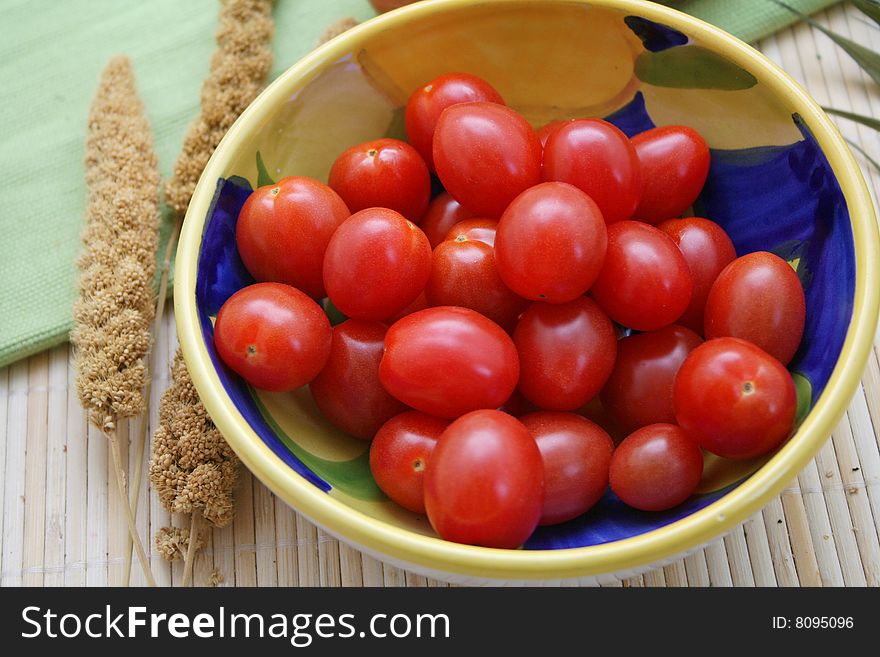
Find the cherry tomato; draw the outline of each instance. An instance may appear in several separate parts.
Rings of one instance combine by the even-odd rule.
[[[648,130],[634,137],[632,143],[638,157],[643,183],[640,202],[632,218],[652,224],[679,216],[692,205],[701,191],[706,180],[710,164],[710,154],[705,140],[692,128],[676,125],[669,125]]]
[[[424,231],[430,243],[432,249],[445,239],[448,232],[459,222],[474,217],[473,213],[462,206],[447,192],[442,192],[431,201],[425,214],[419,224],[420,228]]]
[[[564,119],[560,120],[556,120],[546,124],[537,131],[537,135],[542,146],[542,148],[546,148],[546,143],[550,135],[554,133],[558,128],[574,120],[575,119]]]
[[[331,328],[326,315],[318,304],[304,293],[288,285],[266,282],[245,287],[230,296],[218,312],[214,327],[214,343],[222,361],[254,387],[274,391],[288,391],[301,387],[313,379],[325,365],[331,349]]]
[[[392,325],[385,338],[385,352],[380,365],[379,376],[383,385],[390,393],[409,406],[438,417],[455,418],[470,411],[483,408],[497,408],[509,398],[519,378],[519,363],[515,345],[503,329],[475,311],[457,307],[435,307],[411,314]]]
[[[673,323],[681,316],[690,303],[693,285],[687,262],[671,238],[655,227],[637,221],[625,221],[608,226],[608,248],[603,266],[591,290],[592,296],[612,319],[620,324],[639,331],[651,331]]]
[[[568,302],[584,294],[596,279],[604,261],[607,244],[607,231],[601,214],[595,203],[579,189],[565,183],[551,182],[537,185],[520,194],[508,207],[498,224],[495,247],[499,273],[506,284],[514,291],[525,298],[556,303]]]
[[[343,201],[331,188],[316,180],[304,177],[286,177],[275,184],[258,188],[247,199],[240,212],[236,227],[236,243],[242,262],[256,281],[285,283],[296,287],[317,300],[326,296],[322,275],[322,264],[327,246],[334,231],[351,214]]]
[[[431,273],[425,291],[429,306],[459,306],[472,309],[482,314],[508,331],[512,331],[520,314],[528,307],[529,302],[511,291],[504,283],[498,274],[494,249],[484,242],[469,239],[463,233],[458,238],[442,242],[433,252]]]
[[[521,417],[521,421],[535,439],[542,457],[544,469],[544,501],[539,525],[558,524],[579,516],[594,506],[604,494],[608,486],[610,464],[614,445],[612,439],[602,428],[582,416],[571,413],[547,412],[537,412]]]
[[[673,403],[678,424],[706,450],[725,458],[748,459],[769,452],[785,440],[792,431],[796,407],[796,392],[791,376],[781,363],[752,343],[737,338],[726,337],[709,340],[692,351],[680,368],[673,385]]]
[[[675,423],[672,395],[674,378],[684,360],[691,351],[703,342],[697,334],[683,326],[671,325],[656,331],[632,335],[624,338],[617,343],[618,350],[614,368],[601,394],[603,407],[624,432],[629,433],[641,427],[657,423]]]
[[[559,181],[572,184],[587,194],[597,204],[607,224],[630,218],[638,205],[641,192],[642,181],[637,156],[631,143],[624,133],[608,122],[596,119],[576,119],[559,127],[548,136],[543,155],[543,180],[548,181]]]
[[[499,218],[510,202],[520,193],[540,182],[541,172],[541,145],[534,130],[522,115],[505,106],[493,103],[476,102],[453,105],[443,111],[437,123],[433,144],[434,161],[437,173],[446,190],[464,206],[481,217]]]
[[[470,240],[482,242],[493,248],[494,245],[498,222],[496,220],[475,218],[473,219],[467,219],[457,223],[447,232],[445,240],[461,241]]]
[[[667,220],[658,225],[659,229],[671,237],[678,246],[687,262],[693,283],[693,290],[690,305],[676,322],[702,335],[704,327],[704,311],[708,295],[713,283],[724,268],[736,258],[735,248],[725,231],[717,224],[707,219],[696,217]]]
[[[394,502],[415,513],[425,514],[424,493],[424,474],[437,441],[450,422],[416,411],[409,411],[395,416],[382,425],[370,446],[370,469],[377,484]]]
[[[705,312],[705,334],[707,338],[730,336],[749,340],[785,365],[791,361],[799,346],[803,335],[806,311],[804,291],[796,273],[786,261],[769,252],[754,252],[741,257],[732,262],[719,274],[708,295]]]
[[[328,295],[337,308],[348,317],[363,319],[382,320],[398,314],[414,301],[423,290],[430,274],[431,250],[427,239],[420,229],[393,210],[382,208],[370,208],[353,214],[332,236],[326,252],[323,268],[325,285]]]
[[[703,456],[695,441],[679,427],[673,424],[659,423],[644,427],[626,437],[612,455],[610,469],[610,484],[614,493],[627,505],[643,511],[660,511],[672,508],[680,504],[693,494],[699,484],[703,469]]]
[[[442,434],[429,460],[424,482],[425,506],[432,526],[442,538],[455,542],[499,548],[516,548],[526,540],[536,527],[541,514],[544,496],[542,457],[535,440],[521,422],[498,410],[479,410],[467,414],[451,423]]]
[[[412,146],[396,139],[384,138],[357,145],[346,150],[334,161],[329,174],[329,184],[345,202],[353,213],[370,207],[382,207],[395,210],[414,223],[418,223],[424,214],[430,199],[430,175],[422,158]]]
[[[327,363],[310,385],[312,395],[320,411],[335,425],[355,437],[371,440],[380,426],[392,417],[406,410],[406,406],[386,392],[379,380],[378,371],[384,348],[384,338],[387,328],[379,322],[363,320],[349,319],[333,328],[331,349]]]
[[[615,332],[610,320],[592,299],[581,297],[565,304],[533,303],[523,314],[514,332],[513,338],[518,351],[521,370],[519,388],[525,397],[543,409],[568,411],[577,409],[598,393],[613,369],[617,348]]]
[[[405,110],[405,126],[409,142],[421,155],[431,171],[434,170],[432,147],[434,132],[441,113],[449,106],[460,103],[481,101],[505,105],[504,101],[500,95],[489,83],[478,77],[467,73],[448,73],[438,77],[415,91],[410,97]]]

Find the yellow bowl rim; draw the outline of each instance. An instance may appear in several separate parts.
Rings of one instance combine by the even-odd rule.
[[[474,3],[470,0],[425,0],[366,21],[306,55],[271,83],[238,119],[224,137],[203,172],[186,214],[176,258],[174,297],[178,335],[189,372],[211,418],[247,467],[285,502],[323,528],[373,554],[407,565],[453,575],[492,579],[541,580],[568,579],[629,570],[665,560],[705,544],[756,513],[787,485],[822,447],[843,414],[856,389],[873,341],[880,308],[880,241],[873,206],[858,165],[835,125],[797,82],[754,48],[720,29],[674,9],[641,0],[562,0],[561,4],[583,4],[623,10],[678,29],[742,66],[800,113],[832,166],[848,205],[856,259],[856,281],[853,315],[840,356],[824,391],[796,434],[771,460],[731,492],[705,508],[671,524],[631,538],[593,546],[553,550],[503,550],[462,545],[404,530],[356,511],[297,475],[255,434],[227,396],[204,347],[195,301],[196,273],[202,230],[217,183],[238,144],[251,139],[279,105],[326,67],[350,51],[361,38],[424,17]],[[515,4],[518,0],[481,0],[487,2]],[[537,0],[519,0],[525,4],[538,4]]]

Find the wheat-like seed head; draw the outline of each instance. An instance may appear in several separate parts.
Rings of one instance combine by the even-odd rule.
[[[178,216],[183,216],[201,174],[215,148],[235,120],[260,92],[272,64],[272,55],[269,43],[273,33],[272,0],[223,0],[221,7],[216,37],[218,46],[211,60],[209,77],[204,81],[201,93],[201,113],[189,129],[174,168],[174,175],[165,188],[166,200]]]
[[[103,72],[89,116],[85,159],[88,200],[82,250],[79,260],[79,296],[74,306],[74,327],[71,334],[78,366],[77,389],[81,403],[89,410],[92,421],[104,430],[113,428],[116,418],[137,416],[144,410],[143,389],[146,373],[144,359],[150,347],[150,326],[154,313],[153,282],[158,231],[160,177],[150,127],[136,89],[132,67],[127,57],[117,56],[110,61]]]
[[[162,503],[172,513],[189,513],[199,510],[208,521],[219,528],[231,522],[233,511],[233,491],[238,469],[238,459],[210,419],[195,389],[179,350],[172,365],[172,384],[160,400],[160,425],[154,436],[150,473],[150,480]]]

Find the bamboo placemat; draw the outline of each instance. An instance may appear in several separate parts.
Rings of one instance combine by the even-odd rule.
[[[88,426],[76,396],[69,346],[65,345],[0,370],[0,524],[0,586],[121,585],[127,530],[112,483],[105,438]],[[670,565],[628,580],[602,579],[605,586],[880,586],[880,340],[876,338],[862,382],[845,416],[817,457],[763,510],[708,547]],[[238,486],[236,517],[231,527],[213,531],[195,562],[194,583],[245,586],[446,586],[383,564],[326,535],[290,509],[245,471]],[[821,104],[880,117],[880,91],[823,33],[800,24],[760,43],[760,49],[802,83]],[[141,537],[148,537],[153,571],[159,586],[175,586],[182,581],[182,564],[162,561],[151,542],[155,529],[170,524],[188,527],[188,522],[169,517],[146,486],[141,494],[138,524]],[[817,16],[820,23],[880,51],[880,29],[847,5]],[[159,368],[154,374],[150,432],[158,418],[158,398],[168,384],[168,365],[177,345],[171,306],[154,349]],[[841,120],[842,133],[880,160],[878,134],[870,130]],[[138,422],[120,426],[120,440],[136,436]],[[880,177],[865,168],[873,196],[880,192]],[[132,569],[132,584],[145,583],[136,563]]]

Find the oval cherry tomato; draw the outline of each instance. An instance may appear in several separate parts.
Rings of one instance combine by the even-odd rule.
[[[704,341],[696,334],[683,326],[671,325],[656,331],[632,335],[617,342],[617,356],[612,373],[601,393],[603,407],[624,432],[629,433],[641,427],[658,423],[675,423],[672,389],[675,376],[688,354]]]
[[[468,239],[463,234],[459,238],[442,242],[433,252],[431,273],[425,291],[429,306],[460,306],[477,311],[496,323],[507,331],[512,331],[520,314],[528,307],[529,302],[516,294],[507,287],[498,274],[494,249],[486,243]]]
[[[504,101],[498,92],[486,81],[476,76],[466,73],[448,73],[438,77],[415,91],[409,98],[405,112],[405,126],[409,142],[421,155],[432,172],[434,168],[432,148],[434,132],[441,113],[449,106],[460,103],[481,101],[505,105]]]
[[[500,548],[516,548],[526,540],[536,527],[541,514],[544,496],[542,457],[535,441],[523,424],[511,416],[496,410],[480,410],[466,414],[450,424],[440,437],[429,461],[424,483],[425,505],[430,523],[442,538],[461,543]]]
[[[323,266],[324,280],[328,295],[336,307],[347,317],[362,319],[382,320],[398,314],[414,301],[423,290],[430,274],[431,250],[427,239],[420,229],[393,210],[382,208],[369,208],[353,215],[336,230],[328,245]]]
[[[459,241],[470,240],[482,242],[493,248],[495,240],[498,222],[496,220],[488,219],[473,218],[464,220],[454,225],[446,234],[445,240]]]
[[[346,150],[334,161],[329,174],[329,184],[345,202],[353,213],[367,208],[382,207],[395,210],[414,223],[418,223],[425,212],[430,198],[430,175],[424,162],[416,150],[407,143],[394,139],[384,138],[354,146]]]
[[[453,105],[444,110],[437,123],[433,144],[433,153],[437,174],[447,191],[464,206],[479,215],[490,218],[499,218],[510,202],[520,193],[540,182],[541,172],[541,145],[534,130],[522,116],[508,107],[494,103],[476,102]]]
[[[710,154],[705,140],[694,130],[686,126],[670,125],[648,130],[634,137],[632,143],[638,157],[643,183],[640,202],[633,216],[634,219],[653,224],[679,216],[694,203],[705,183],[710,166]]]
[[[416,312],[396,322],[388,331],[385,341],[385,352],[380,365],[380,379],[386,390],[409,406],[438,417],[455,418],[470,411],[483,408],[497,408],[509,398],[519,378],[519,364],[515,345],[503,329],[475,311],[457,307],[436,307]]]
[[[543,155],[543,180],[548,181],[559,181],[572,184],[587,194],[597,204],[607,224],[630,218],[638,205],[641,192],[642,181],[637,156],[631,143],[624,133],[608,122],[596,119],[576,119],[559,127],[548,136]]]
[[[369,441],[384,423],[394,416],[405,411],[406,406],[386,392],[379,380],[378,371],[384,348],[384,338],[387,328],[379,322],[353,319],[349,319],[333,328],[331,349],[327,363],[310,385],[312,395],[320,411],[335,425],[352,435]]]
[[[784,441],[792,431],[796,408],[796,391],[790,374],[780,362],[750,342],[736,338],[725,337],[709,340],[692,351],[680,368],[673,385],[673,403],[678,424],[703,447],[713,453],[726,458],[745,459],[767,453]]]
[[[693,494],[700,482],[703,469],[703,456],[697,444],[677,425],[661,423],[644,427],[626,437],[616,449],[611,459],[610,472],[610,484],[613,492],[627,505],[643,511],[660,511],[672,508],[680,504]]]
[[[658,228],[672,238],[679,248],[687,262],[693,283],[693,289],[691,301],[684,313],[678,318],[677,323],[702,335],[704,327],[704,310],[710,289],[722,270],[736,258],[735,248],[725,231],[717,224],[707,219],[695,217],[663,221]]]
[[[523,314],[514,332],[514,340],[519,356],[521,370],[519,388],[525,397],[543,409],[572,411],[580,407],[599,392],[613,369],[617,348],[615,332],[610,320],[592,299],[581,297],[565,304],[533,303]]]
[[[218,354],[225,364],[255,387],[272,391],[289,391],[309,383],[325,365],[331,348],[331,328],[326,315],[318,304],[304,293],[288,285],[266,282],[245,287],[230,296],[218,312],[214,327],[214,341]]]
[[[804,290],[796,273],[786,261],[769,252],[754,252],[741,257],[730,263],[718,276],[710,291],[706,302],[704,327],[707,339],[728,336],[737,337],[752,342],[785,365],[792,360],[800,344],[803,335],[806,311]]]
[[[506,284],[516,293],[526,298],[554,303],[568,302],[584,294],[596,279],[602,266],[607,246],[607,231],[601,214],[595,203],[579,189],[564,183],[551,182],[537,185],[520,194],[505,211],[497,227],[495,248],[499,274]]]
[[[582,416],[571,413],[547,412],[538,412],[523,416],[520,420],[534,437],[541,453],[544,469],[544,501],[539,525],[558,524],[579,516],[594,506],[604,494],[608,486],[610,464],[614,445],[610,436],[600,427]]]
[[[442,192],[431,201],[425,214],[419,224],[429,241],[432,249],[445,239],[447,234],[458,222],[475,217],[473,213],[459,204],[448,192]]]
[[[285,283],[296,287],[315,299],[326,297],[322,274],[322,266],[325,252],[333,231],[351,215],[344,202],[333,189],[314,179],[303,177],[286,177],[275,184],[260,187],[250,195],[241,209],[236,226],[236,244],[243,263],[256,281]]]
[[[608,227],[608,246],[603,266],[591,290],[592,296],[612,319],[620,324],[639,331],[652,331],[675,322],[690,304],[693,284],[686,260],[671,238],[655,227],[636,221],[617,222]]]
[[[408,510],[421,514],[425,514],[424,493],[424,474],[438,439],[451,422],[416,411],[409,411],[395,416],[382,425],[370,446],[370,468],[377,485],[395,502]]]

